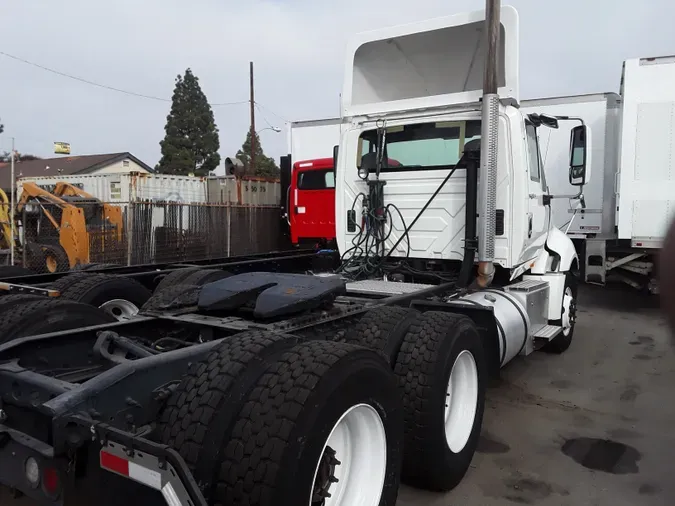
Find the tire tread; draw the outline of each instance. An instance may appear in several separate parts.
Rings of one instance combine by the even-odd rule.
[[[313,390],[331,367],[361,347],[330,341],[312,341],[298,345],[284,354],[262,375],[242,409],[226,448],[219,474],[218,491],[219,506],[233,504],[244,506],[261,505],[271,505],[276,496],[277,478],[285,452],[294,441],[292,437],[296,424]]]
[[[429,311],[421,315],[411,326],[404,339],[394,371],[399,380],[399,386],[402,392],[404,409],[404,461],[402,477],[409,484],[422,488],[439,491],[451,489],[457,484],[463,473],[455,480],[447,471],[440,474],[446,474],[440,478],[438,472],[442,466],[440,462],[434,462],[431,454],[439,448],[440,443],[434,433],[435,418],[438,414],[434,412],[434,393],[441,387],[445,393],[446,385],[437,385],[437,363],[443,360],[443,341],[448,338],[449,329],[457,329],[464,322],[473,326],[473,321],[463,315],[453,313]]]
[[[274,357],[296,344],[300,340],[296,336],[261,330],[242,332],[227,339],[210,353],[207,359],[190,367],[188,371],[168,401],[160,416],[159,425],[159,439],[179,452],[191,470],[195,470],[198,465],[202,448],[209,443],[209,436],[212,422],[222,410],[228,410],[224,425],[215,429],[223,432],[221,436],[226,438],[229,428],[238,415],[237,405],[243,403],[248,393],[242,381],[243,375],[248,374],[251,390],[259,377],[270,364]],[[232,399],[233,394],[240,399]],[[206,463],[211,466],[219,463]],[[205,477],[198,477],[203,481]]]
[[[360,345],[383,354],[393,367],[394,366],[401,343],[410,324],[410,318],[420,313],[414,309],[395,306],[383,306],[369,311],[353,326],[346,333],[343,342]]]

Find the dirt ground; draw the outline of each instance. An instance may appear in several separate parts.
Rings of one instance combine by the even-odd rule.
[[[580,314],[572,347],[561,356],[538,353],[515,361],[505,368],[500,383],[489,390],[482,442],[468,474],[460,486],[449,494],[433,494],[402,487],[397,506],[483,506],[535,504],[539,506],[650,506],[675,504],[675,482],[672,478],[672,457],[675,452],[675,349],[670,345],[668,331],[656,306],[658,299],[623,289],[584,287],[580,293]],[[26,500],[12,501],[0,492],[0,506],[34,506]]]

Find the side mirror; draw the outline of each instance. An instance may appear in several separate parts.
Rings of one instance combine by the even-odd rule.
[[[549,128],[558,129],[559,127],[558,118],[555,118],[557,117],[546,114],[540,114],[539,116],[541,120],[543,125],[549,127]]]
[[[334,172],[336,171],[338,158],[339,146],[337,145],[336,144],[333,148],[333,168]]]
[[[555,129],[559,129],[558,117],[553,116],[546,114],[530,113],[528,116],[529,121],[537,128],[544,126]]]
[[[584,186],[590,179],[590,169],[591,165],[590,154],[590,149],[591,144],[590,140],[591,134],[590,128],[586,125],[581,125],[573,128],[571,132],[570,149],[570,156],[569,179],[570,184],[574,186]]]

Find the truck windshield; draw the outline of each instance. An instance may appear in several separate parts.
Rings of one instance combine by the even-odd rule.
[[[393,172],[413,170],[427,170],[452,168],[462,156],[464,144],[470,140],[480,138],[480,121],[458,121],[454,122],[442,122],[424,123],[386,128],[386,134],[384,160],[382,172]],[[377,150],[377,130],[364,131],[360,138],[360,148],[356,167],[360,167],[365,156],[371,154],[370,160],[375,159],[372,155]],[[375,169],[368,164],[371,171]]]
[[[333,169],[324,169],[322,170],[315,170],[299,172],[298,174],[297,187],[301,190],[316,190],[331,189],[335,188],[335,177]]]

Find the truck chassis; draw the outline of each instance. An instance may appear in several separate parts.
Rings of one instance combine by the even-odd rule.
[[[415,471],[427,449],[419,450],[417,456],[400,456],[388,449],[391,462],[382,490],[383,504],[394,504],[400,472],[408,483],[439,491],[453,488],[466,472],[480,432],[486,379],[498,375],[513,336],[504,331],[494,307],[471,300],[471,292],[452,283],[425,286],[391,282],[347,282],[329,273],[309,275],[251,272],[209,284],[182,299],[174,293],[132,319],[40,335],[18,337],[0,346],[0,482],[46,504],[68,504],[94,500],[97,504],[119,504],[122,492],[136,498],[161,493],[167,505],[204,506],[214,500],[213,468],[222,454],[200,449],[201,463],[184,460],[190,453],[176,441],[175,425],[166,418],[187,391],[186,380],[194,369],[210,367],[216,355],[245,343],[287,342],[289,349],[314,345],[318,357],[337,352],[349,354],[370,351],[369,360],[379,361],[405,392],[405,384],[415,384],[410,375],[425,374],[426,367],[404,369],[401,356],[416,360],[419,350],[430,345],[415,326],[427,327],[427,332],[439,332],[438,343],[467,341],[465,347],[473,350],[475,377],[476,410],[463,445],[470,456],[454,462],[430,461],[443,476],[421,476]],[[314,478],[311,504],[348,504],[329,501],[340,465],[331,462],[330,446],[325,447]],[[526,337],[519,352],[546,344],[551,340],[533,335]],[[243,373],[235,382],[243,386],[239,396],[251,395],[255,383]],[[73,303],[56,297],[31,304],[69,308]],[[246,409],[235,403],[226,405],[221,418],[235,417]],[[100,493],[104,477],[108,488],[120,480],[115,497]],[[449,375],[443,381],[452,383],[454,364],[445,365],[441,374]],[[227,435],[213,434],[212,444],[221,447]],[[425,396],[416,389],[409,399],[413,404]],[[245,504],[252,496],[244,494],[230,504]],[[268,287],[282,296],[263,299]],[[395,432],[395,446],[400,446],[406,435]],[[492,301],[500,295],[474,292]],[[443,356],[455,353],[449,349],[438,353]],[[289,496],[281,494],[273,500],[285,500]],[[410,415],[410,405],[400,410]],[[360,345],[354,351],[348,343]]]

